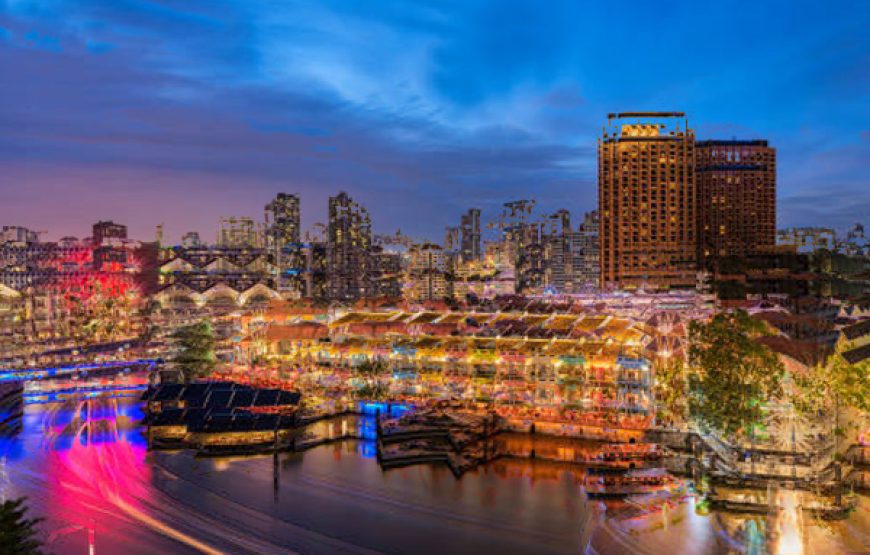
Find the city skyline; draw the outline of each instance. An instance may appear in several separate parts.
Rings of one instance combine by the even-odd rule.
[[[470,206],[481,207],[483,219],[495,217],[504,201],[535,196],[541,214],[565,207],[578,215],[597,205],[595,144],[606,113],[630,110],[680,110],[686,113],[698,139],[767,139],[779,152],[779,226],[814,225],[842,228],[866,219],[869,200],[862,171],[868,151],[866,100],[866,6],[848,3],[825,7],[826,26],[814,26],[813,6],[772,3],[751,14],[723,4],[715,13],[683,3],[654,9],[685,32],[678,37],[645,23],[649,8],[639,4],[616,18],[596,8],[556,4],[546,13],[520,1],[504,7],[459,4],[438,9],[382,3],[374,12],[344,5],[307,7],[292,3],[267,15],[244,3],[186,4],[182,8],[97,2],[11,2],[0,11],[0,73],[17,76],[3,88],[0,121],[4,130],[0,182],[7,194],[0,213],[4,222],[48,231],[48,238],[86,234],[88,223],[107,218],[129,224],[131,236],[149,239],[160,222],[171,240],[192,229],[209,238],[220,216],[262,216],[263,201],[278,192],[300,193],[304,227],[326,219],[327,197],[344,189],[369,210],[377,232],[401,231],[435,240]],[[367,49],[356,46],[377,35]]]

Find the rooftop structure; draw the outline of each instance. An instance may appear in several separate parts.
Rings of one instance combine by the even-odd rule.
[[[127,226],[111,221],[99,221],[93,225],[92,233],[92,237],[94,244],[101,245],[117,240],[123,240],[127,239]]]

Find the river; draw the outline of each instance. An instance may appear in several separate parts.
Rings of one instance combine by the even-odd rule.
[[[129,398],[26,405],[22,433],[0,443],[0,492],[5,498],[27,495],[32,512],[46,519],[41,526],[46,547],[56,554],[277,553],[564,554],[588,553],[716,553],[760,547],[763,553],[773,545],[762,524],[752,520],[737,522],[721,515],[701,516],[694,509],[695,499],[689,495],[666,508],[588,501],[582,490],[582,469],[553,462],[499,461],[457,479],[443,466],[417,466],[383,472],[376,463],[373,442],[353,441],[318,447],[300,454],[231,459],[197,459],[189,452],[148,452],[137,424],[142,415],[139,401]],[[856,519],[843,524],[851,538],[844,544],[836,527],[829,534],[838,550],[863,545],[867,516],[864,502]]]

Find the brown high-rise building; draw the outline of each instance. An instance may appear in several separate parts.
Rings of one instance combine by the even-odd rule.
[[[608,125],[598,143],[601,286],[606,287],[629,288],[640,287],[658,289],[693,286],[696,282],[698,265],[697,206],[695,175],[694,133],[690,128],[683,112],[631,112],[608,115]]]
[[[764,140],[710,140],[696,142],[696,179],[698,188],[700,248],[701,260],[710,267],[716,258],[726,256],[742,256],[772,251],[775,245],[776,231],[776,151]]]

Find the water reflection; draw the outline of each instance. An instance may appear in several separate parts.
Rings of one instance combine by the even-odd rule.
[[[148,452],[137,424],[143,413],[135,399],[75,399],[44,405],[28,405],[23,418],[23,432],[15,439],[0,439],[0,494],[11,496],[28,495],[35,511],[47,519],[43,527],[49,548],[56,553],[85,553],[92,542],[98,553],[284,553],[288,552],[351,553],[367,550],[396,553],[579,553],[590,545],[596,553],[699,553],[724,552],[765,553],[773,547],[765,518],[747,519],[698,514],[693,496],[682,490],[672,495],[603,503],[587,501],[582,488],[584,469],[578,465],[544,461],[500,460],[456,480],[447,468],[436,466],[412,467],[383,472],[375,462],[374,417],[353,417],[314,424],[310,431],[320,437],[360,436],[365,439],[321,446],[302,454],[229,459],[195,459],[190,452]],[[510,436],[504,440],[520,451],[532,448],[569,461],[589,447],[557,438]],[[778,547],[788,548],[786,528]]]

